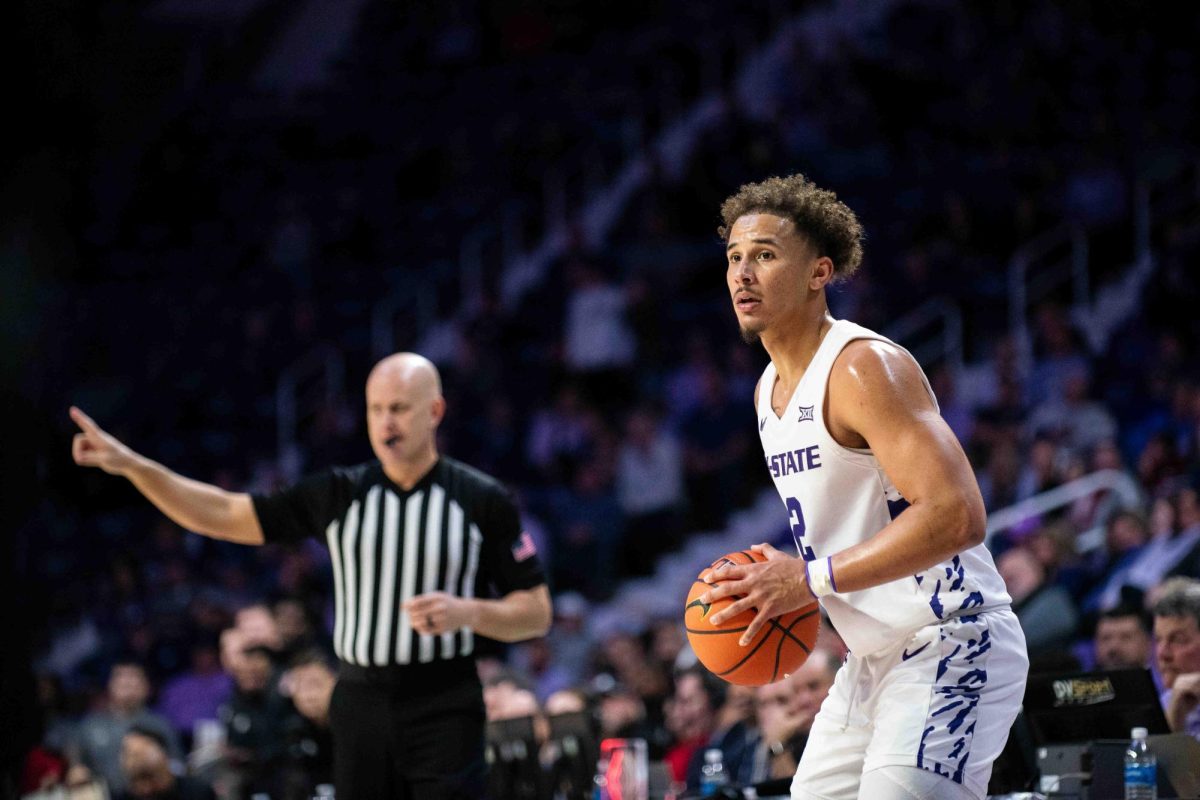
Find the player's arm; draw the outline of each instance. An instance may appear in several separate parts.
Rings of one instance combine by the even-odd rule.
[[[847,345],[835,364],[828,387],[829,428],[838,441],[859,438],[870,448],[909,506],[872,538],[833,555],[831,564],[838,592],[858,591],[914,575],[984,541],[986,513],[978,485],[961,445],[934,405],[915,361],[905,351],[880,341],[860,340]]]
[[[213,538],[249,545],[262,545],[265,539],[249,494],[229,492],[218,487],[184,477],[139,454],[102,429],[80,409],[72,407],[69,415],[82,430],[74,436],[72,451],[75,462],[82,466],[97,467],[110,474],[125,477],[152,503],[167,516],[182,527]]]
[[[439,634],[465,627],[471,628],[475,632],[499,641],[512,642],[543,636],[548,632],[552,616],[550,595],[546,584],[529,589],[515,590],[497,599],[463,598],[440,592],[432,592],[414,597],[405,604],[415,630],[421,634]]]

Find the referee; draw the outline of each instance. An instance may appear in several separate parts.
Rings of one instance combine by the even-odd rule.
[[[125,477],[162,512],[184,528],[218,539],[254,545],[319,537],[330,549],[335,588],[334,648],[341,662],[330,710],[338,800],[369,798],[478,798],[484,794],[483,703],[474,664],[475,634],[509,642],[544,635],[552,618],[549,594],[530,537],[522,531],[516,506],[499,482],[468,466],[437,454],[435,432],[446,410],[435,365],[419,355],[402,352],[376,364],[366,383],[368,433],[377,460],[349,468],[332,468],[273,495],[234,493],[181,476],[133,451],[73,406],[69,413],[81,430],[72,442],[75,463]]]

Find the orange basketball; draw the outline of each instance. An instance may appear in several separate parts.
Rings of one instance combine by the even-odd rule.
[[[755,611],[747,610],[715,627],[706,617],[730,605],[735,598],[723,598],[707,606],[697,598],[720,581],[714,573],[725,564],[741,565],[765,561],[765,556],[755,551],[747,550],[727,554],[721,557],[700,573],[689,592],[685,609],[685,627],[689,641],[700,662],[709,670],[730,683],[749,686],[760,686],[780,680],[805,662],[816,642],[820,620],[819,605],[815,603],[773,619],[758,632],[754,640],[744,647],[737,642],[755,616]]]

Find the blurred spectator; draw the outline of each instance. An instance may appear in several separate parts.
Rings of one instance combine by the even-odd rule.
[[[1117,434],[1116,422],[1111,413],[1100,403],[1090,399],[1088,395],[1088,385],[1089,377],[1086,370],[1081,369],[1064,377],[1062,388],[1062,396],[1049,398],[1033,409],[1028,420],[1027,429],[1032,435],[1050,437],[1080,454],[1084,453],[1103,442],[1112,440]]]
[[[794,776],[807,734],[798,732],[793,711],[794,689],[790,680],[786,679],[757,688],[756,697],[756,719],[760,734],[748,774],[739,775],[737,783],[744,785],[756,784],[772,779]]]
[[[573,683],[579,683],[585,678],[593,644],[589,627],[590,605],[584,597],[576,592],[564,592],[553,597],[554,620],[547,638],[554,657]]]
[[[683,671],[676,678],[675,690],[667,707],[666,724],[675,741],[664,756],[674,781],[686,782],[689,774],[699,775],[699,767],[703,762],[703,752],[716,727],[718,710],[724,703],[727,685],[702,667],[695,667]]]
[[[555,509],[560,528],[554,540],[552,574],[555,587],[565,590],[577,590],[593,600],[609,596],[613,590],[614,556],[623,534],[623,519],[603,465],[590,460],[578,469],[570,491],[560,490],[557,494]]]
[[[1175,488],[1186,471],[1174,440],[1168,433],[1160,432],[1150,438],[1138,457],[1136,470],[1139,481],[1150,496],[1156,497],[1168,494]]]
[[[986,509],[995,510],[1014,504],[1020,499],[1018,486],[1020,479],[1020,452],[1015,441],[1006,439],[997,443],[991,448],[984,471],[978,475],[979,485]]]
[[[579,689],[566,689],[555,693],[546,700],[543,708],[550,725],[550,737],[542,749],[541,760],[547,773],[547,784],[551,795],[569,800],[576,798],[583,800],[592,796],[594,787],[593,780],[598,758],[598,740],[596,736],[596,721],[585,692]],[[579,726],[580,716],[585,721]]]
[[[170,722],[184,741],[190,741],[195,723],[200,720],[215,720],[221,704],[227,701],[233,689],[233,679],[221,669],[217,648],[213,644],[200,642],[192,646],[190,668],[167,681],[161,690],[157,708]]]
[[[250,646],[245,632],[237,628],[229,628],[221,632],[219,640],[219,657],[222,670],[235,681],[237,676],[245,667],[245,650]]]
[[[622,565],[624,574],[645,575],[652,571],[655,558],[660,552],[677,548],[682,532],[682,515],[685,499],[682,451],[676,439],[663,429],[657,416],[649,407],[640,407],[631,413],[626,422],[626,435],[619,452],[617,468],[617,498],[626,521]]]
[[[547,729],[541,706],[533,692],[527,689],[515,687],[497,696],[488,709],[488,721],[503,721],[529,717],[534,720],[534,728],[538,741],[544,741]]]
[[[583,404],[576,386],[566,385],[559,389],[553,406],[540,408],[533,415],[529,428],[527,443],[527,456],[530,464],[541,472],[545,480],[552,482],[570,478],[575,468],[590,452],[594,443],[594,433],[593,418]]]
[[[1017,545],[1004,552],[997,560],[997,569],[1004,580],[1013,601],[1013,608],[1024,631],[1031,660],[1042,652],[1065,646],[1077,628],[1078,613],[1069,594],[1059,586],[1047,582],[1044,567],[1029,549]]]
[[[126,732],[121,742],[120,761],[126,790],[115,795],[116,800],[215,800],[216,796],[211,787],[193,777],[175,774],[167,751],[168,745],[157,730],[137,725]]]
[[[542,637],[521,642],[510,649],[509,662],[520,671],[533,683],[532,690],[539,701],[543,701],[554,693],[567,688],[575,683],[575,679],[559,662],[548,638]]]
[[[586,693],[579,689],[570,688],[557,691],[548,698],[544,704],[545,713],[550,716],[561,714],[583,712],[587,711],[589,706]]]
[[[670,674],[677,669],[687,668],[696,662],[695,655],[688,644],[683,629],[675,618],[659,618],[651,623],[649,657],[652,665],[663,674]]]
[[[730,506],[729,498],[741,484],[740,465],[749,446],[744,431],[747,416],[743,406],[735,404],[729,396],[721,376],[714,366],[702,372],[700,403],[683,421],[680,429],[685,445],[685,470],[692,527],[702,530],[716,528],[722,525]]]
[[[41,744],[33,747],[25,756],[22,766],[18,790],[22,796],[35,792],[47,791],[62,785],[67,779],[69,764],[66,758],[58,751]]]
[[[692,329],[686,335],[684,361],[668,371],[663,392],[672,427],[678,430],[682,424],[703,402],[705,395],[705,385],[716,368],[712,355],[712,347],[700,330]]]
[[[1177,515],[1176,526],[1179,530],[1176,539],[1191,539],[1196,532],[1200,532],[1200,494],[1195,487],[1186,487],[1178,493],[1174,507]],[[1200,577],[1200,541],[1168,571],[1168,575],[1183,575],[1193,577]]]
[[[1093,585],[1081,602],[1081,609],[1086,612],[1102,610],[1106,599],[1111,604],[1116,602],[1120,589],[1124,585],[1128,570],[1146,545],[1148,534],[1145,518],[1135,512],[1120,512],[1112,517],[1107,525],[1104,549],[1092,557],[1090,567]]]
[[[818,646],[806,662],[788,677],[793,690],[792,710],[798,731],[806,734],[811,727],[822,704],[829,693],[841,664],[835,654]]]
[[[122,740],[127,731],[136,726],[155,732],[165,744],[166,753],[172,761],[179,762],[182,755],[178,739],[170,723],[163,717],[147,708],[151,687],[144,668],[136,662],[119,661],[112,666],[108,683],[105,710],[90,714],[82,720],[76,732],[73,748],[77,760],[85,766],[97,777],[104,780],[113,794],[121,791],[126,787],[121,765]]]
[[[1078,530],[1084,530],[1093,525],[1103,524],[1118,510],[1132,510],[1141,505],[1143,501],[1135,480],[1125,464],[1114,439],[1105,439],[1097,442],[1092,449],[1088,466],[1090,472],[1109,470],[1124,473],[1129,482],[1128,486],[1119,486],[1113,489],[1102,489],[1089,496],[1080,498],[1071,505],[1069,515],[1072,523]]]
[[[291,703],[277,691],[273,651],[264,645],[256,644],[244,647],[233,669],[234,691],[229,701],[220,708],[220,718],[226,729],[226,761],[231,770],[237,796],[246,798],[257,792],[280,793],[282,776],[279,771],[287,752],[286,731],[294,714]]]
[[[1101,613],[1097,623],[1094,637],[1095,667],[1100,670],[1143,669],[1148,666],[1151,650],[1151,629],[1148,617],[1142,609],[1129,605],[1119,605]]]
[[[510,718],[508,709],[512,708],[518,701],[514,701],[513,697],[519,693],[532,694],[529,690],[524,677],[514,670],[501,666],[495,673],[483,681],[483,697],[486,717],[490,720]]]
[[[295,657],[316,648],[325,647],[326,637],[320,635],[313,615],[306,603],[300,597],[283,597],[275,602],[271,608],[280,647],[279,659],[282,664],[289,665]]]
[[[564,333],[564,361],[573,374],[586,374],[593,378],[600,377],[607,381],[620,380],[619,376],[632,365],[636,352],[636,341],[626,319],[627,300],[625,291],[621,286],[606,281],[596,266],[586,261],[577,261],[570,269],[573,286],[567,298]],[[611,386],[600,391],[599,397],[618,399]],[[589,387],[594,387],[595,381],[589,379]]]
[[[976,387],[979,394],[974,430],[974,439],[984,445],[989,446],[1004,441],[1016,441],[1025,421],[1027,415],[1023,394],[1023,388],[1016,375],[1009,372],[1004,362],[1015,358],[1014,349],[1010,340],[1006,339],[997,348],[997,361],[994,367],[996,374],[986,377],[981,383],[994,384],[994,391],[985,391]]]
[[[1163,703],[1168,722],[1174,732],[1184,731],[1200,740],[1200,580],[1185,578],[1173,578],[1164,584],[1160,595],[1153,608],[1156,657],[1164,688]]]
[[[788,778],[794,774],[816,714],[832,686],[840,665],[835,655],[826,649],[818,646],[802,666],[784,680],[758,688],[756,696],[757,721],[760,734],[749,773],[741,773],[739,782],[743,784],[759,783],[771,779]]]
[[[1016,500],[1024,500],[1053,488],[1061,483],[1060,460],[1059,447],[1051,440],[1043,436],[1034,440],[1030,448],[1027,462],[1021,472],[1016,488]]]
[[[51,751],[59,755],[69,752],[75,729],[78,721],[68,705],[69,698],[64,691],[62,682],[57,676],[47,673],[42,673],[35,676],[38,703],[42,713],[41,726],[42,744]]]
[[[601,738],[643,738],[652,742],[654,738],[649,732],[650,726],[645,705],[641,697],[629,687],[619,684],[614,684],[600,694],[597,710]]]
[[[489,742],[489,772],[487,777],[491,797],[536,798],[543,796],[543,785],[547,778],[543,771],[541,753],[549,737],[549,725],[535,695],[527,689],[510,686],[486,700],[488,724],[528,719],[532,729],[532,742],[526,737],[505,738],[499,742]]]
[[[1066,396],[1066,385],[1069,380],[1083,376],[1085,385],[1090,376],[1090,368],[1066,313],[1062,307],[1054,304],[1045,304],[1037,310],[1035,319],[1039,352],[1036,356],[1029,383],[1030,400],[1034,407],[1044,403],[1061,402]]]
[[[703,762],[703,751],[712,748],[721,749],[723,768],[736,784],[736,776],[742,774],[753,760],[754,749],[759,737],[755,704],[756,688],[732,684],[727,687],[724,704],[716,712],[715,729],[708,742],[701,750],[701,759],[692,759],[688,766],[688,772],[685,782],[691,790],[699,787]]]
[[[257,603],[239,609],[235,615],[235,628],[244,634],[244,647],[265,647],[274,659],[278,659],[283,649],[283,640],[280,627],[270,606],[265,603]]]
[[[1151,528],[1149,541],[1126,566],[1113,575],[1099,599],[1099,607],[1104,608],[1113,605],[1121,587],[1127,586],[1139,589],[1144,593],[1185,564],[1190,554],[1200,546],[1200,505],[1197,501],[1197,492],[1189,487],[1181,490],[1172,498],[1160,498],[1153,503],[1150,522]]]
[[[648,657],[638,638],[629,632],[617,631],[605,638],[601,645],[597,672],[606,672],[616,677],[617,682],[631,688],[648,706],[648,712],[652,717],[660,705],[664,703],[670,693],[669,678],[670,672]]]
[[[283,781],[282,800],[306,800],[317,795],[316,787],[324,784],[333,785],[333,744],[329,721],[330,700],[337,678],[335,670],[322,650],[314,649],[299,654],[293,661],[287,676],[293,703],[298,715],[289,717],[286,728],[287,755]]]

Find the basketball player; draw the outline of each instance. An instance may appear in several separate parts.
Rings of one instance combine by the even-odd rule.
[[[701,599],[741,598],[711,618],[714,625],[753,607],[758,612],[740,640],[745,644],[771,619],[818,599],[851,651],[814,723],[792,785],[792,798],[895,800],[913,798],[981,798],[1022,699],[1028,664],[1024,639],[1003,583],[983,542],[985,514],[977,484],[960,444],[942,418],[925,375],[909,353],[875,332],[829,315],[825,287],[854,273],[861,260],[862,229],[852,210],[799,174],[745,185],[723,204],[721,234],[726,243],[728,289],[743,338],[762,342],[771,359],[755,391],[756,415],[768,467],[785,504],[800,558],[793,558],[765,544],[755,546],[769,558],[765,563],[728,567],[727,578]]]
[[[481,797],[484,785],[484,707],[474,660],[474,635],[512,641],[544,635],[552,618],[549,594],[529,535],[521,531],[517,508],[498,481],[437,452],[435,434],[446,407],[435,365],[419,355],[401,352],[376,364],[366,383],[368,435],[377,460],[353,467],[329,469],[270,496],[234,493],[184,477],[132,451],[75,407],[69,413],[82,430],[72,443],[75,462],[126,478],[167,516],[185,528],[213,538],[253,545],[315,537],[329,544],[335,584],[334,648],[340,661],[339,678],[329,705],[338,800]],[[484,596],[493,585],[500,597]]]

